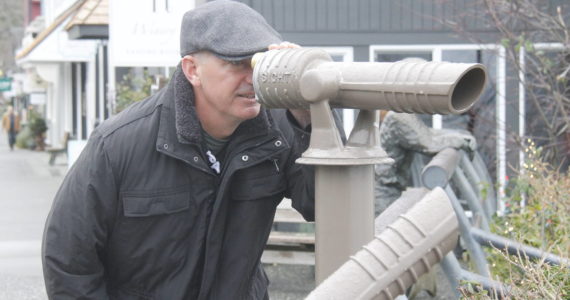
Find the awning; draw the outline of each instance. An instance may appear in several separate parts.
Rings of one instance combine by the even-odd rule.
[[[67,31],[64,30],[65,22],[74,16],[87,0],[78,0],[63,12],[29,44],[23,47],[21,51],[16,54],[16,60],[18,64],[26,63],[45,62],[87,61],[93,58],[95,46],[94,41],[80,40],[70,40]]]
[[[108,0],[87,0],[81,6],[71,20],[67,24],[65,27],[69,34],[69,39],[108,39],[109,31],[109,27]]]

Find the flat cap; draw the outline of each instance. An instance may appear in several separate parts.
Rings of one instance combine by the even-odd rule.
[[[267,22],[260,14],[245,4],[235,1],[218,0],[205,3],[185,13],[182,20],[180,42],[180,53],[182,57],[189,54],[205,50],[210,51],[220,58],[229,61],[236,61],[248,58],[258,52],[265,51],[271,43],[281,43],[281,36]]]

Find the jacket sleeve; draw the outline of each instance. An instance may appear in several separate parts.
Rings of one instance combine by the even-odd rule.
[[[105,271],[102,260],[105,254],[105,245],[111,223],[114,218],[115,206],[117,195],[116,183],[102,138],[98,133],[94,132],[84,150],[67,175],[55,198],[45,226],[42,249],[42,262],[47,293],[50,299],[108,299],[104,275]]]
[[[310,128],[304,129],[300,128],[289,111],[286,111],[285,124],[281,125],[289,130],[284,130],[291,145],[291,150],[287,162],[286,177],[287,175],[287,192],[286,196],[292,200],[292,206],[308,221],[314,221],[315,215],[314,205],[315,189],[315,167],[312,165],[303,165],[295,163],[295,160],[300,157],[304,151],[308,148],[310,140]]]

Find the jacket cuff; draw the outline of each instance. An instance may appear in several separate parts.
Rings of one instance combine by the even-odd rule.
[[[294,116],[293,116],[289,110],[286,110],[286,113],[287,119],[294,131],[297,141],[298,144],[302,150],[303,151],[307,149],[309,145],[310,141],[310,136],[312,129],[311,123],[304,128],[301,127],[298,123]]]
[[[306,133],[311,133],[311,124],[307,125],[304,129],[302,126],[301,127],[295,118],[289,110],[287,108],[286,113],[286,115],[289,122],[295,130],[299,130]]]

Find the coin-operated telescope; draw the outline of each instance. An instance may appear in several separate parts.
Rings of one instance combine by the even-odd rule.
[[[254,89],[259,102],[269,108],[311,109],[312,129],[310,145],[296,163],[316,165],[316,271],[317,283],[322,281],[374,237],[373,164],[392,162],[381,147],[378,135],[378,114],[375,110],[392,110],[397,112],[439,114],[458,114],[467,111],[478,98],[484,87],[486,79],[486,70],[481,64],[464,64],[460,63],[403,61],[391,63],[369,62],[334,62],[323,49],[296,49],[274,50],[254,55],[252,60]],[[331,107],[361,109],[346,146],[342,141],[331,112]]]

